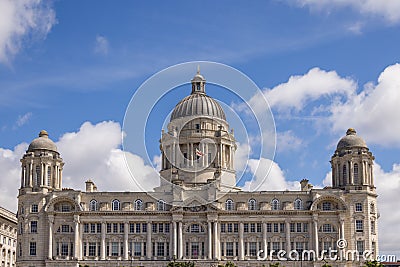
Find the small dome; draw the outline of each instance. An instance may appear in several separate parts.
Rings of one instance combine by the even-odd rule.
[[[35,150],[49,150],[57,152],[57,148],[55,144],[48,136],[48,135],[47,131],[43,130],[39,133],[39,137],[33,140],[29,146],[27,151],[30,152],[34,151]]]
[[[207,116],[219,118],[223,120],[227,120],[225,114],[220,104],[215,100],[207,95],[203,94],[191,94],[180,101],[176,106],[173,111],[171,115],[171,121],[178,118],[190,116]]]
[[[358,147],[368,148],[367,147],[366,142],[360,137],[356,134],[356,130],[352,128],[349,128],[346,133],[346,136],[342,137],[338,143],[337,148],[337,150],[339,150],[343,148]]]

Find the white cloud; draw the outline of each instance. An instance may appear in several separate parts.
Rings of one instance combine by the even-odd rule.
[[[277,86],[271,89],[264,89],[264,94],[272,109],[282,112],[283,111],[291,111],[289,110],[300,111],[308,101],[316,100],[324,96],[331,96],[337,94],[349,96],[355,92],[356,88],[355,82],[349,78],[342,78],[334,71],[325,71],[318,68],[314,68],[304,75],[291,76],[288,81]],[[256,112],[262,112],[264,108],[258,97],[254,96],[250,101]]]
[[[53,25],[56,23],[55,12],[50,6],[49,1],[35,0],[0,0],[0,8],[1,12],[0,21],[0,62],[7,63],[17,54],[24,45],[26,41],[30,42],[36,39],[44,39],[50,31]]]
[[[298,181],[287,181],[285,177],[284,173],[278,164],[273,161],[269,159],[261,158],[260,160],[252,159],[249,160],[249,170],[252,175],[253,173],[253,179],[244,183],[243,190],[250,191],[264,191],[268,190],[272,191],[287,190],[300,190],[300,185]]]
[[[364,90],[358,94],[354,95],[345,102],[335,102],[329,107],[330,113],[329,121],[332,125],[332,129],[337,132],[344,132],[349,127],[356,128],[361,135],[370,143],[388,146],[395,146],[400,147],[400,120],[398,114],[400,114],[400,64],[395,64],[387,67],[380,75],[377,84],[368,83],[364,86]]]
[[[395,255],[399,256],[400,235],[395,233],[399,233],[400,229],[399,220],[400,222],[400,211],[397,207],[397,203],[399,203],[400,179],[400,164],[394,164],[391,171],[386,172],[381,168],[379,164],[375,163],[374,170],[375,184],[377,188],[378,198],[378,210],[380,213],[380,219],[378,220],[380,253],[381,255],[386,254]]]
[[[363,15],[370,16],[375,16],[384,18],[387,22],[392,23],[396,23],[400,22],[400,1],[396,0],[350,0],[332,0],[328,1],[314,0],[297,0],[297,3],[302,6],[307,6],[314,10],[332,10],[338,8],[347,8],[349,7]]]
[[[24,125],[29,121],[32,116],[32,114],[33,113],[29,112],[23,115],[18,116],[18,118],[16,122],[16,127],[20,127]]]
[[[94,48],[94,52],[98,54],[107,55],[109,50],[109,42],[107,38],[105,36],[97,35],[96,38],[95,46]]]
[[[278,152],[291,151],[295,150],[303,146],[304,143],[302,139],[301,139],[295,135],[292,130],[287,130],[289,131],[279,132],[277,134],[277,143],[276,148]]]

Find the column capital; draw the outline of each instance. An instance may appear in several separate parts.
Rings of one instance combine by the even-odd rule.
[[[50,224],[53,224],[54,222],[54,215],[48,215],[48,219]]]
[[[74,215],[74,223],[80,223],[80,216],[78,215]]]

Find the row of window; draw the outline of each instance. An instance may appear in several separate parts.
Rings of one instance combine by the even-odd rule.
[[[111,203],[111,208],[113,211],[117,211],[121,210],[121,201],[117,199],[114,199]],[[138,199],[134,201],[134,210],[139,211],[145,210],[144,209],[144,204],[142,200],[140,199]],[[98,211],[99,209],[98,201],[94,199],[92,199],[89,204],[89,210],[92,211]],[[160,211],[165,211],[166,209],[166,202],[163,200],[158,200],[157,203],[157,210]]]
[[[248,202],[248,210],[256,210],[258,209],[257,205],[257,201],[254,199],[250,199]],[[303,201],[300,199],[296,199],[293,204],[294,204],[294,209],[297,210],[302,210],[304,209],[303,205]],[[225,209],[228,210],[234,210],[235,208],[234,202],[232,199],[228,199],[225,203]],[[280,203],[278,199],[273,199],[271,202],[271,209],[274,210],[279,210],[280,208]]]

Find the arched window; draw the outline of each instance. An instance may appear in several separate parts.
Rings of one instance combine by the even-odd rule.
[[[278,210],[280,209],[279,200],[277,199],[273,199],[271,203],[271,209],[274,210]]]
[[[234,210],[234,204],[233,200],[229,199],[227,201],[226,199],[225,208],[227,210]]]
[[[93,199],[93,200],[90,201],[89,208],[90,211],[97,211],[98,209],[98,205],[97,201]]]
[[[356,162],[353,167],[354,177],[354,184],[359,184],[359,170],[358,165]]]
[[[48,166],[47,173],[47,186],[51,186],[51,177],[52,167],[50,166]]]
[[[142,210],[143,208],[143,203],[141,199],[137,199],[134,203],[134,209],[138,211]]]
[[[301,199],[296,199],[294,202],[294,209],[297,210],[302,210],[303,208],[303,203]]]
[[[254,199],[250,199],[248,202],[248,210],[256,210],[256,200]]]
[[[112,209],[113,211],[117,211],[121,209],[120,201],[116,199],[112,201]]]
[[[157,210],[160,211],[165,211],[166,205],[165,206],[166,202],[163,200],[158,200],[157,205]]]
[[[343,180],[346,185],[347,183],[347,168],[346,163],[343,167]]]
[[[40,178],[41,174],[41,170],[40,166],[36,166],[36,175],[35,179],[36,177],[35,182],[36,184],[34,185],[39,186],[41,185],[41,176]]]

